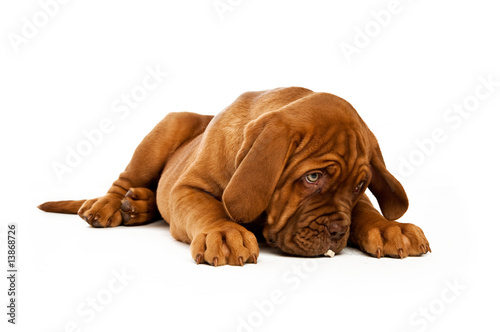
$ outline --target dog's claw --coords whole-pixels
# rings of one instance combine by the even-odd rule
[[[240,256],[239,255],[238,259],[240,266],[244,266],[243,258]]]
[[[432,253],[432,251],[429,245],[427,245],[428,252]]]
[[[135,212],[130,210],[132,210],[132,206],[130,202],[131,201],[125,200],[121,205],[121,207],[120,207],[123,212]]]
[[[100,228],[102,227],[100,223],[99,224],[98,220],[94,220],[93,222],[92,220],[92,226],[95,228]]]
[[[257,262],[257,258],[256,254],[254,254],[252,255],[253,261],[253,263],[256,264]]]
[[[131,190],[129,190],[125,195],[124,197],[129,197],[134,200],[137,200],[138,198],[138,196]]]
[[[218,265],[218,259],[216,256],[213,260],[213,266],[217,267]]]
[[[202,257],[202,256],[201,254],[197,254],[196,259],[196,264],[199,265],[201,261]]]
[[[379,260],[381,257],[381,248],[377,248],[376,255]]]
[[[398,253],[401,259],[403,259],[403,250],[404,249],[400,248],[398,249]]]

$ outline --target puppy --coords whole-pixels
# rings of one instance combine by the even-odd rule
[[[344,100],[332,94],[314,92],[305,88],[291,87],[265,91],[244,93],[216,117],[189,113],[169,113],[141,142],[128,165],[104,196],[90,200],[47,202],[38,207],[47,212],[76,213],[94,228],[144,224],[161,216],[169,225],[174,239],[190,244],[191,254],[196,263],[207,263],[215,266],[256,263],[259,253],[257,238],[251,230],[264,237],[268,244],[292,255],[309,256],[338,253],[349,243],[375,257],[398,257],[417,256],[430,251],[429,243],[419,226],[396,222],[408,209],[408,199],[402,186],[386,168],[377,140],[352,106]],[[364,192],[368,188],[378,201],[382,214],[375,209]]]

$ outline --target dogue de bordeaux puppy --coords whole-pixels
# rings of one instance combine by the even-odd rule
[[[303,256],[317,256],[327,253],[338,253],[349,243],[377,258],[384,256],[397,257],[418,256],[431,250],[422,229],[412,224],[396,222],[408,209],[408,199],[402,186],[386,168],[377,140],[351,105],[343,99],[328,93],[317,93],[304,88],[292,87],[258,92],[245,92],[216,117],[191,113],[169,113],[140,143],[127,167],[103,197],[88,200],[48,202],[38,206],[44,211],[77,214],[93,227],[112,227],[120,225],[141,225],[161,217],[169,223],[172,237],[190,245],[191,254],[196,263],[207,263],[215,266],[256,263],[259,255],[257,236],[263,236],[267,243],[289,254]],[[364,192],[368,187],[378,201],[382,214],[373,206]]]

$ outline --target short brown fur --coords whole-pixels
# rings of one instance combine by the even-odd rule
[[[103,197],[81,201],[44,202],[39,208],[49,212],[76,213],[93,227],[109,227],[121,225],[140,225],[161,217],[169,223],[172,237],[190,244],[192,258],[198,263],[240,265],[257,262],[259,251],[256,236],[247,229],[258,223],[263,223],[262,234],[268,243],[290,254],[304,256],[316,256],[331,250],[338,253],[349,243],[376,257],[388,256],[401,258],[419,255],[430,251],[429,243],[419,226],[395,222],[407,211],[408,201],[403,187],[387,170],[376,138],[349,103],[336,96],[293,87],[245,93],[216,117],[187,113],[169,113],[141,142],[127,167]],[[370,189],[378,201],[382,214],[375,209],[364,192],[366,188]]]

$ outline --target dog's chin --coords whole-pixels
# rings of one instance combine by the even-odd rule
[[[312,257],[321,256],[327,254],[330,250],[337,254],[341,252],[343,248],[345,248],[347,244],[349,236],[347,232],[344,236],[337,240],[333,240],[326,236],[323,238],[320,236],[313,241],[306,241],[297,234],[290,236],[285,235],[283,236],[277,236],[275,241],[266,240],[270,246],[275,247],[287,254],[295,256]]]

